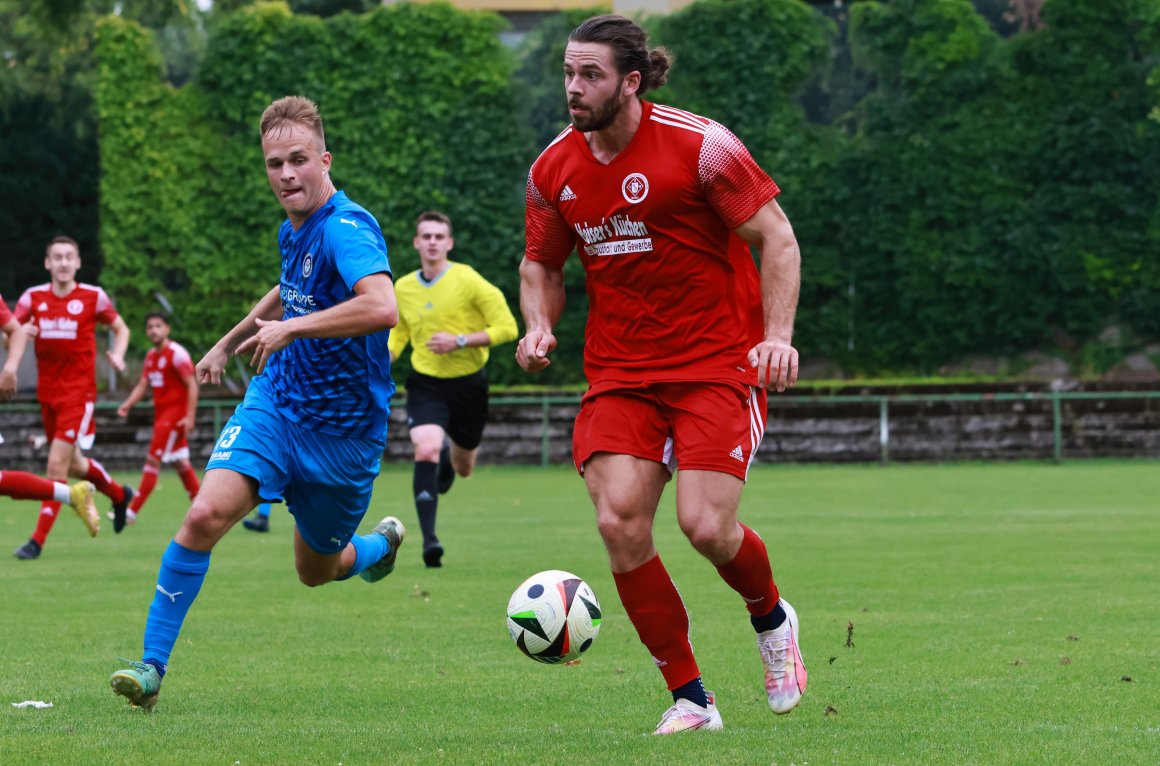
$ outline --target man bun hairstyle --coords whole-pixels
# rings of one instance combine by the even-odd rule
[[[260,125],[261,138],[265,138],[271,130],[280,129],[289,125],[300,125],[309,129],[318,139],[321,151],[325,151],[325,140],[322,119],[317,105],[311,100],[302,96],[287,96],[273,102],[263,112]]]
[[[640,72],[641,82],[637,92],[638,96],[665,84],[672,64],[672,57],[664,47],[648,49],[648,32],[628,18],[613,14],[591,17],[575,29],[568,37],[570,42],[607,44],[612,48],[615,64],[618,72],[622,77],[633,71]]]

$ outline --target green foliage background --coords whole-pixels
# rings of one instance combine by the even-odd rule
[[[181,334],[195,347],[206,348],[280,278],[274,236],[283,214],[265,182],[257,125],[261,112],[274,98],[299,93],[317,101],[324,116],[335,184],[378,217],[387,237],[392,267],[399,275],[418,267],[411,241],[415,217],[424,209],[441,208],[454,218],[459,256],[472,263],[514,298],[518,285],[516,266],[521,256],[523,180],[532,153],[530,134],[509,120],[519,107],[511,78],[514,59],[496,37],[502,21],[494,15],[461,13],[445,5],[396,5],[359,16],[342,14],[329,18],[292,15],[283,3],[259,3],[223,17],[212,31],[205,59],[192,83],[176,90],[160,79],[161,60],[151,35],[136,25],[110,16],[99,25],[97,106],[101,127],[102,239],[108,263],[104,280],[115,287],[123,309],[133,323],[155,304],[154,293],[164,292],[182,323]],[[501,380],[510,364],[498,353],[494,372]]]
[[[654,98],[715,118],[737,133],[784,190],[781,199],[803,247],[803,287],[796,340],[805,357],[828,357],[847,371],[929,371],[971,355],[1014,354],[1046,346],[1079,346],[1113,323],[1141,343],[1160,336],[1160,0],[1047,0],[1041,29],[1011,34],[968,0],[882,0],[824,13],[801,0],[701,0],[672,15],[642,19],[655,40],[676,55],[669,83]],[[444,208],[455,220],[459,255],[501,286],[516,307],[522,238],[522,197],[528,164],[566,121],[559,66],[566,33],[594,9],[551,17],[515,54],[498,43],[499,18],[440,5],[394,5],[359,16],[293,16],[283,4],[258,4],[214,16],[200,67],[188,84],[176,90],[161,76],[165,65],[152,35],[124,19],[107,18],[98,25],[96,101],[100,127],[102,280],[134,321],[162,292],[177,306],[183,334],[196,348],[208,345],[278,278],[273,233],[281,214],[263,179],[255,122],[268,101],[290,92],[314,97],[325,114],[337,183],[381,219],[398,273],[416,267],[410,241],[414,216],[424,208]],[[539,383],[579,382],[585,300],[574,258],[567,275],[569,298],[557,361]],[[493,355],[494,380],[525,382],[505,348]]]

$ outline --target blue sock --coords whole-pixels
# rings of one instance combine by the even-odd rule
[[[271,503],[260,503],[257,509],[258,516],[269,518],[271,507]]]
[[[155,594],[149,610],[145,631],[143,661],[156,666],[163,675],[183,621],[199,591],[209,566],[210,552],[195,551],[184,547],[173,540],[163,555]]]
[[[682,698],[686,699],[702,707],[707,707],[708,703],[708,698],[700,676],[672,691],[671,692],[674,702]]]
[[[365,535],[355,536],[350,540],[356,551],[356,560],[348,572],[336,579],[341,580],[350,579],[380,560],[390,552],[390,545],[385,536],[375,533],[370,533]]]

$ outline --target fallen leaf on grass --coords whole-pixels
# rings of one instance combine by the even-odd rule
[[[1010,665],[1020,666],[1026,664],[1024,660],[1020,658],[1017,658],[1010,661]]]
[[[1060,665],[1070,665],[1072,662],[1069,657],[1065,656],[1060,656]]]
[[[824,712],[825,716],[837,715],[838,713],[837,709],[829,705],[828,704]]]

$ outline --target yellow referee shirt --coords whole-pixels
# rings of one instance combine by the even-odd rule
[[[412,368],[420,373],[437,378],[454,378],[472,374],[483,368],[489,357],[489,347],[469,347],[440,355],[427,350],[426,342],[437,332],[465,335],[485,329],[493,346],[515,340],[518,333],[516,321],[501,291],[468,265],[452,261],[444,272],[431,284],[422,280],[420,270],[405,275],[394,285],[399,315],[397,326],[390,331],[389,350],[394,358],[398,358],[408,343],[412,344]]]

